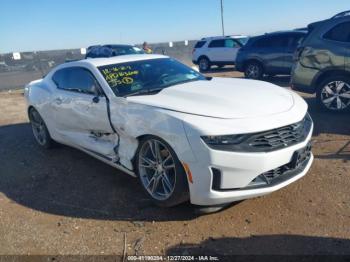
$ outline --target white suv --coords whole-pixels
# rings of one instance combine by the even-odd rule
[[[211,37],[203,38],[197,42],[193,50],[192,62],[199,66],[200,71],[208,71],[213,64],[219,67],[222,67],[226,65],[234,65],[238,50],[247,42],[248,38],[249,37],[238,35],[234,36],[227,36]]]

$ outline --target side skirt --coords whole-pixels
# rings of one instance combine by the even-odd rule
[[[124,167],[113,162],[111,161],[113,160],[105,156],[87,149],[79,147],[74,147],[82,151],[99,160],[115,168],[119,169],[119,170],[124,172],[136,178],[137,177],[135,173],[132,171]]]

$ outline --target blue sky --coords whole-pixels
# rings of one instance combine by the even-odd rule
[[[220,0],[60,0],[0,0],[0,53],[16,51],[27,51],[85,47],[89,45],[103,43],[125,43],[136,44],[144,41],[155,42],[197,39],[204,36],[221,35]],[[248,0],[224,0],[225,34],[244,34],[251,35],[278,30],[291,29],[304,26],[311,22],[327,18],[341,11],[350,9],[350,0]]]

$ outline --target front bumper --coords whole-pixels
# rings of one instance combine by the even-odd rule
[[[244,72],[244,64],[242,60],[240,60],[236,59],[235,68],[235,70],[240,72]]]
[[[306,139],[302,142],[279,150],[266,153],[264,152],[255,153],[243,152],[231,152],[215,150],[211,149],[202,141],[195,146],[197,149],[197,162],[191,164],[190,168],[193,176],[193,182],[190,186],[191,203],[198,205],[218,205],[264,195],[273,192],[282,188],[297,180],[305,175],[311,166],[313,159],[313,155],[311,154],[304,166],[296,173],[286,179],[281,179],[278,183],[256,188],[249,188],[249,186],[255,178],[264,173],[286,165],[291,162],[295,152],[303,148],[307,147],[311,139],[313,126]],[[215,184],[213,172],[215,169],[220,171],[220,190],[213,189],[213,183]]]

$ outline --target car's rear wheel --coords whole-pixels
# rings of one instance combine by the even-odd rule
[[[209,59],[205,57],[201,57],[198,62],[199,70],[202,72],[208,71],[210,69],[211,65]]]
[[[44,121],[36,109],[32,108],[29,111],[29,118],[32,129],[33,134],[35,139],[39,145],[45,148],[50,148],[53,146],[54,142],[51,137]]]
[[[256,62],[252,61],[254,62],[248,62],[248,63],[245,67],[245,69],[244,73],[246,78],[253,79],[261,79],[263,75],[263,68],[260,63]]]
[[[349,110],[350,106],[350,78],[343,76],[333,76],[327,78],[321,82],[317,91],[317,101],[320,107],[326,110],[336,112],[340,112],[344,111]]]
[[[182,165],[178,159],[173,149],[162,139],[152,136],[148,136],[141,140],[136,156],[135,163],[136,171],[142,186],[148,196],[159,206],[168,207],[177,205],[188,200],[189,198],[187,179],[186,174]]]

